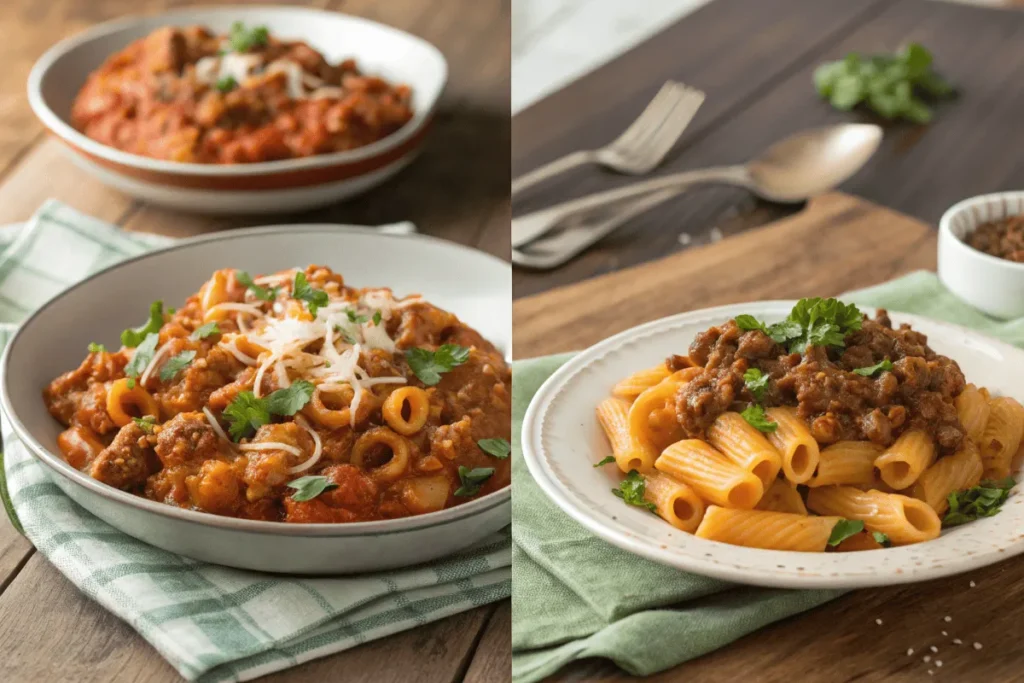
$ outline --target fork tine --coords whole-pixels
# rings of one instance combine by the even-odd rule
[[[659,123],[681,97],[687,88],[683,85],[674,81],[667,81],[643,111],[618,138],[609,143],[608,147],[617,147],[621,145],[630,145],[635,142],[634,138],[645,133],[651,127]]]
[[[691,88],[665,115],[661,122],[655,127],[651,127],[643,137],[635,140],[631,149],[627,150],[617,150],[624,155],[639,160],[659,160],[674,146],[682,132],[689,124],[703,102],[705,93]]]

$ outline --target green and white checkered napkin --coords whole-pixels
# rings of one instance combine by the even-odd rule
[[[504,598],[511,594],[511,543],[508,529],[457,555],[411,569],[345,578],[298,578],[255,573],[202,563],[155,548],[124,534],[86,512],[51,483],[43,466],[18,442],[3,419],[4,454],[0,474],[6,473],[5,508],[35,547],[82,591],[131,625],[187,679],[208,682],[248,680]],[[18,321],[68,285],[104,267],[172,241],[167,238],[122,231],[51,200],[23,227],[0,232],[0,346],[5,344]],[[390,232],[409,232],[409,225],[388,226]]]

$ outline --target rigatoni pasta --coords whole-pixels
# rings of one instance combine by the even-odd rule
[[[1004,478],[1024,462],[1024,407],[1012,397],[992,397],[987,389],[967,383],[956,362],[929,349],[924,336],[906,326],[894,327],[884,310],[873,319],[836,300],[809,299],[799,302],[785,321],[772,325],[745,315],[696,335],[688,357],[676,356],[623,379],[597,407],[598,420],[607,435],[617,466],[628,475],[618,493],[627,502],[650,509],[678,528],[704,539],[766,549],[820,552],[828,550],[861,551],[932,540],[941,533],[944,515],[949,526],[996,513],[1014,480]]]

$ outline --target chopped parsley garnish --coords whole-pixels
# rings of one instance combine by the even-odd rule
[[[219,79],[214,86],[219,92],[224,93],[229,92],[237,87],[238,83],[234,77],[230,75]]]
[[[163,305],[163,301],[156,301],[151,304],[149,314],[149,319],[143,326],[127,329],[122,332],[120,339],[123,345],[127,347],[132,348],[139,346],[150,333],[158,333],[164,322]]]
[[[480,449],[492,456],[501,459],[507,459],[511,451],[511,444],[506,440],[501,438],[480,439],[477,443]]]
[[[103,353],[107,351],[104,345],[93,342],[88,343],[88,349],[89,353]]]
[[[741,416],[751,425],[762,432],[772,432],[776,431],[778,424],[767,417],[763,408],[760,405],[752,404],[741,412]]]
[[[190,364],[195,358],[196,352],[192,350],[186,350],[170,358],[163,366],[160,371],[159,375],[162,382],[169,382],[180,372]]]
[[[846,334],[860,329],[862,324],[862,314],[854,304],[845,304],[835,299],[810,298],[800,300],[793,308],[787,319],[769,326],[749,315],[740,315],[735,318],[737,326],[744,330],[760,330],[777,343],[788,347],[789,353],[804,353],[808,345],[844,347]]]
[[[369,322],[369,317],[365,315],[357,314],[354,310],[350,309],[346,311],[347,318],[350,322],[358,324],[364,324]]]
[[[152,434],[156,423],[156,418],[151,415],[147,415],[140,418],[133,417],[132,420],[138,426],[147,434]]]
[[[813,76],[815,87],[822,98],[827,99],[834,108],[847,112],[860,104],[886,119],[903,119],[920,124],[928,123],[932,117],[929,101],[953,96],[953,87],[932,69],[932,54],[919,43],[910,43],[899,53],[868,56],[864,57],[854,52],[849,53],[844,59],[823,64],[816,69]]]
[[[221,331],[217,322],[213,321],[213,322],[206,323],[198,328],[192,333],[191,338],[197,340],[203,339],[216,334],[221,334]]]
[[[324,476],[312,475],[310,476],[304,476],[287,483],[286,486],[297,491],[292,495],[292,501],[301,502],[312,500],[328,489],[336,488],[338,485]]]
[[[309,285],[305,274],[301,272],[297,272],[294,280],[292,293],[291,295],[294,299],[306,301],[311,315],[315,318],[320,307],[328,306],[329,301],[328,294],[322,290],[316,289]]]
[[[860,533],[864,530],[864,522],[861,520],[853,520],[841,519],[835,525],[828,540],[828,545],[833,547],[837,546],[845,540]]]
[[[495,468],[475,468],[471,469],[464,466],[459,466],[458,471],[461,485],[454,493],[455,496],[464,497],[469,497],[479,493],[482,484],[494,474]]]
[[[138,344],[132,358],[126,366],[125,371],[126,375],[130,378],[129,384],[129,388],[134,388],[134,378],[142,374],[153,358],[159,337],[156,332],[147,334],[145,338]]]
[[[236,441],[252,435],[259,427],[269,423],[272,415],[291,416],[300,410],[311,398],[314,388],[313,384],[304,380],[299,380],[286,388],[275,391],[263,398],[257,398],[252,391],[241,391],[223,412],[223,417],[228,422],[230,435]]]
[[[747,388],[753,395],[757,401],[761,400],[770,380],[770,375],[764,375],[760,369],[756,368],[750,368],[742,375]]]
[[[420,380],[427,386],[434,386],[440,382],[442,374],[451,370],[455,367],[464,363],[469,359],[470,348],[451,344],[444,344],[435,351],[419,348],[413,348],[406,350],[405,355],[409,366]]]
[[[989,480],[982,481],[979,485],[964,491],[951,492],[947,498],[949,509],[942,521],[943,527],[952,527],[984,517],[990,517],[996,515],[1009,496],[1009,492],[1017,483],[1012,476],[997,481]]]
[[[612,493],[628,504],[645,508],[652,512],[656,512],[656,506],[645,499],[646,486],[643,478],[637,470],[631,470],[621,482],[619,488],[611,489]]]
[[[598,462],[593,465],[594,468],[600,467],[604,465],[609,464],[616,462],[614,456],[607,456]]]
[[[883,371],[891,371],[894,365],[887,359],[885,359],[880,362],[871,366],[859,368],[853,370],[854,373],[865,377],[871,377]]]
[[[266,26],[256,26],[252,28],[246,28],[245,24],[241,21],[237,21],[232,24],[228,40],[231,48],[234,52],[245,53],[255,47],[266,45],[269,38],[269,32]]]
[[[382,319],[382,314],[380,310],[376,310],[372,318],[372,320],[375,326],[380,326]]]
[[[276,299],[278,292],[278,288],[267,288],[257,285],[247,271],[236,270],[235,275],[236,280],[254,294],[255,297],[263,301],[271,302]]]
[[[885,547],[889,547],[891,544],[889,537],[884,533],[875,531],[870,533],[876,542]]]

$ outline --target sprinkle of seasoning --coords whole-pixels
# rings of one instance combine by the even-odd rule
[[[931,646],[930,647],[931,652],[936,653],[938,652],[938,649],[935,645]]]
[[[907,656],[912,656],[914,653],[914,649],[912,648],[908,648],[907,652]]]
[[[880,626],[883,624],[883,620],[881,618],[877,618],[875,621],[876,624]]]
[[[962,645],[963,641],[960,639],[958,638],[954,638],[952,642],[956,645]]]
[[[926,655],[921,659],[926,663],[930,662],[931,658],[931,656],[930,655]]]
[[[976,650],[981,650],[983,645],[979,642],[974,642],[972,647]]]
[[[952,620],[951,616],[948,616],[948,615],[943,618],[945,622],[950,623]]]

